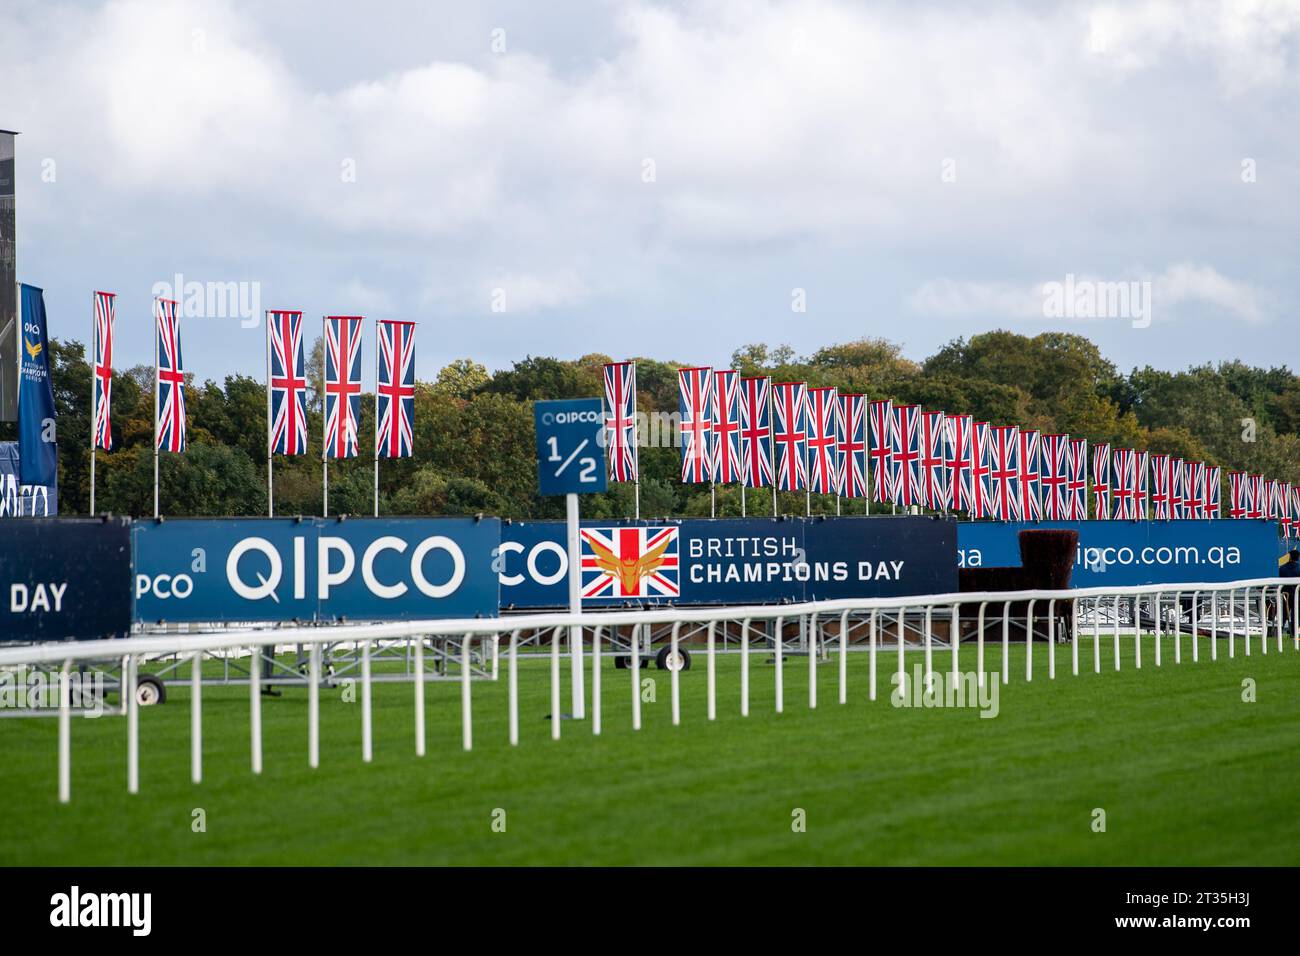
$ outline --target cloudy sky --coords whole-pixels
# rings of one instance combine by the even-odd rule
[[[721,364],[743,342],[789,343],[799,352],[866,335],[890,337],[917,359],[954,337],[1003,326],[1028,333],[1059,327],[1090,334],[1118,364],[1173,367],[1230,357],[1297,365],[1300,279],[1300,2],[1060,4],[931,5],[802,0],[783,2],[285,2],[6,0],[0,10],[0,128],[18,129],[19,277],[46,289],[52,335],[86,337],[92,288],[118,291],[119,365],[151,361],[150,296],[157,282],[244,283],[245,305],[419,320],[420,377],[463,355],[497,368],[530,353],[574,356],[593,351]],[[201,377],[263,372],[263,330],[228,313],[185,320],[186,365]],[[1150,282],[1150,324],[1133,315],[1044,317],[1044,283]]]

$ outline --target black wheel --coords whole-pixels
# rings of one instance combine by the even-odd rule
[[[158,677],[147,675],[137,675],[135,694],[136,705],[143,707],[156,705],[164,703],[166,698],[165,685]]]
[[[662,670],[678,670],[685,671],[691,668],[691,658],[689,652],[679,646],[675,662],[672,658],[672,651],[671,646],[662,647],[656,656],[656,666]]]
[[[627,669],[629,666],[629,658],[625,656],[615,656],[614,661],[614,665],[616,669]]]

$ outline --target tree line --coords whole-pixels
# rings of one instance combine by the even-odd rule
[[[1235,360],[1173,372],[1146,367],[1123,374],[1084,336],[1055,332],[1031,336],[995,331],[950,342],[920,363],[904,358],[898,345],[874,337],[831,346],[800,357],[789,346],[747,345],[733,352],[732,366],[745,375],[766,375],[973,416],[977,419],[1060,433],[1222,465],[1225,473],[1240,469],[1300,483],[1300,378],[1285,367],[1255,368]],[[576,359],[528,357],[494,374],[470,359],[455,360],[415,388],[414,457],[380,463],[381,514],[494,514],[511,518],[563,518],[563,501],[537,496],[532,400],[600,396],[605,355],[589,354]],[[161,510],[171,516],[266,514],[266,394],[264,382],[242,374],[200,382],[187,374],[188,447],[184,455],[162,454]],[[153,366],[139,365],[114,372],[112,399],[113,451],[97,453],[97,511],[136,515],[152,514]],[[50,357],[57,412],[60,514],[87,513],[89,498],[90,366],[80,340],[51,340]],[[320,371],[323,351],[318,338],[308,357],[308,455],[274,459],[275,512],[280,515],[320,514],[322,504]],[[709,486],[681,484],[679,448],[640,448],[641,514],[648,517],[709,515]],[[372,393],[361,401],[360,458],[330,462],[330,513],[370,514],[372,507],[374,405]],[[678,411],[677,367],[693,363],[637,358],[638,409],[648,414]],[[633,513],[633,486],[612,483],[608,492],[584,500],[584,516],[616,519]],[[739,487],[717,487],[718,515],[740,515]],[[750,514],[770,513],[770,491],[750,492]],[[782,513],[803,513],[804,494],[781,494]],[[813,513],[834,514],[834,497],[813,495]],[[0,438],[16,438],[16,424],[5,423]]]

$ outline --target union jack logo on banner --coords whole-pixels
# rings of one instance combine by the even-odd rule
[[[841,394],[839,398],[840,408],[841,434],[839,453],[841,471],[840,486],[844,495],[849,498],[864,498],[868,495],[867,478],[867,403],[864,395],[857,394]]]
[[[1168,462],[1169,456],[1164,454],[1153,454],[1151,458],[1152,482],[1152,493],[1151,497],[1153,518],[1157,520],[1168,520],[1170,516],[1170,498]]]
[[[92,356],[94,389],[93,447],[112,450],[111,422],[111,397],[113,350],[113,325],[115,317],[115,294],[96,291],[94,295],[94,339]]]
[[[1067,512],[1065,516],[1066,520],[1087,520],[1087,490],[1088,444],[1087,439],[1069,439],[1069,466],[1067,486]]]
[[[893,469],[891,488],[894,494],[893,500],[897,505],[905,507],[924,504],[921,471],[920,407],[915,405],[894,406],[891,450]]]
[[[946,486],[946,437],[945,414],[941,411],[929,411],[921,413],[921,454],[922,500],[927,507],[937,511],[946,509],[948,497]]]
[[[996,517],[993,501],[993,490],[991,486],[992,458],[992,448],[991,425],[987,422],[974,422],[972,430],[971,467],[972,506],[970,512],[970,518],[992,518]]]
[[[324,321],[325,329],[325,384],[324,446],[326,458],[343,459],[355,457],[358,453],[358,424],[360,409],[361,379],[361,339],[363,318],[359,317],[326,317]]]
[[[376,393],[376,435],[380,457],[393,458],[408,457],[413,454],[413,427],[415,379],[414,321],[378,320],[377,325],[377,338],[379,354],[379,365]]]
[[[770,487],[773,482],[771,458],[771,424],[770,409],[771,383],[767,377],[748,377],[741,380],[740,401],[740,437],[744,484],[749,487],[758,488]]]
[[[1179,520],[1186,517],[1184,505],[1186,482],[1186,473],[1182,459],[1171,456],[1168,460],[1170,508],[1170,519]]]
[[[1020,445],[1019,430],[1017,426],[997,426],[992,429],[991,437],[992,467],[990,474],[993,516],[1004,521],[1021,521],[1020,462]]]
[[[972,472],[973,418],[969,415],[947,415],[945,421],[947,451],[945,468],[948,493],[948,507],[953,511],[967,511],[973,517],[978,517],[973,509],[974,493],[972,485]]]
[[[1249,482],[1246,473],[1238,471],[1230,472],[1230,497],[1229,516],[1233,519],[1246,519],[1249,515]]]
[[[1136,486],[1137,482],[1136,457],[1133,449],[1123,448],[1115,448],[1112,453],[1114,481],[1112,490],[1113,510],[1113,517],[1118,520],[1134,520],[1136,516]]]
[[[599,598],[628,599],[660,597],[674,598],[680,596],[679,536],[677,527],[609,527],[581,529],[581,571],[583,599]]]
[[[804,489],[807,484],[806,462],[807,410],[806,383],[777,383],[773,387],[775,417],[773,437],[777,490],[788,491]]]
[[[186,413],[182,356],[177,304],[174,300],[156,299],[156,311],[158,363],[156,369],[157,449],[182,453],[186,445]]]
[[[608,460],[608,476],[610,480],[623,482],[634,481],[638,479],[638,441],[636,411],[636,366],[632,361],[604,364],[604,413]]]
[[[1095,506],[1095,518],[1106,519],[1110,518],[1111,484],[1110,472],[1111,456],[1111,447],[1109,443],[1098,443],[1093,447],[1092,466],[1092,477]]]
[[[1036,521],[1042,519],[1042,504],[1040,494],[1039,478],[1041,471],[1041,441],[1039,431],[1031,429],[1021,429],[1019,433],[1019,444],[1020,470],[1019,483],[1021,495],[1021,514],[1023,519]]]
[[[268,311],[268,325],[270,372],[269,384],[271,407],[271,452],[287,455],[303,454],[307,451],[306,384],[302,329],[302,312]]]
[[[681,438],[681,480],[685,483],[703,483],[712,481],[711,439],[712,425],[712,369],[708,367],[679,368],[679,402]]]
[[[1219,519],[1221,515],[1221,466],[1206,466],[1206,488],[1207,496],[1205,517],[1209,519]]]
[[[892,475],[893,469],[892,456],[894,420],[891,401],[886,400],[870,401],[869,410],[869,452],[873,482],[871,500],[878,502],[893,501]]]
[[[1043,517],[1049,520],[1067,520],[1068,506],[1066,488],[1068,479],[1069,437],[1063,434],[1041,435],[1040,481]]]
[[[713,429],[715,452],[713,471],[716,482],[725,484],[742,481],[742,469],[740,457],[738,393],[739,373],[733,370],[719,370],[714,373]]]
[[[809,489],[820,494],[839,494],[839,473],[838,448],[840,440],[838,413],[838,396],[836,388],[826,387],[808,389],[808,437],[807,441]]]

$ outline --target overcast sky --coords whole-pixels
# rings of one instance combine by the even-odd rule
[[[263,307],[417,320],[420,377],[463,355],[497,368],[530,353],[571,357],[594,351],[723,364],[745,342],[789,343],[800,353],[865,335],[890,337],[919,359],[949,339],[1003,326],[1028,334],[1059,327],[1091,335],[1117,364],[1174,367],[1237,356],[1255,364],[1300,364],[1300,110],[1300,3],[1004,4],[971,13],[965,5],[822,2],[286,2],[270,3],[6,0],[0,8],[0,128],[18,129],[19,278],[45,288],[53,336],[87,337],[93,288],[119,292],[117,365],[151,362],[150,297],[156,282],[242,283]],[[202,378],[240,371],[262,376],[264,332],[233,316],[192,315],[183,322],[186,366]],[[1044,318],[1044,283],[1150,281],[1151,317]]]

